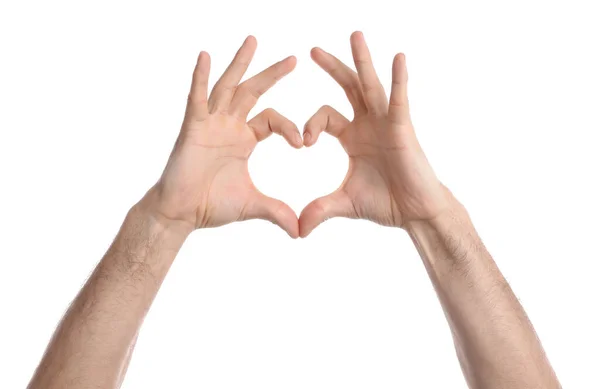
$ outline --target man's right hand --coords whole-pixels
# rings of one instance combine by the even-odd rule
[[[220,226],[231,222],[257,218],[269,220],[282,228],[293,238],[299,237],[297,215],[288,205],[259,192],[253,184],[248,173],[248,159],[258,142],[265,139],[273,132],[282,135],[290,145],[296,148],[302,147],[302,140],[296,125],[272,109],[265,110],[247,123],[247,116],[256,103],[258,98],[295,67],[296,58],[289,57],[277,63],[255,76],[239,84],[256,50],[256,39],[250,35],[246,40],[227,69],[217,83],[209,96],[207,87],[210,68],[210,56],[205,52],[200,53],[194,73],[185,116],[181,131],[161,178],[141,202],[157,217],[168,222],[184,222],[190,229]]]

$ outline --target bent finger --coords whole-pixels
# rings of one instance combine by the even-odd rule
[[[304,145],[308,147],[316,143],[320,133],[324,131],[338,138],[350,122],[343,115],[333,108],[327,105],[325,105],[318,110],[306,123],[304,129]]]
[[[302,139],[296,125],[291,121],[270,107],[259,114],[248,122],[248,126],[254,131],[257,141],[259,142],[267,138],[273,133],[281,135],[293,147],[298,148],[302,148]]]

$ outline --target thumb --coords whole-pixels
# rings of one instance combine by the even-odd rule
[[[334,192],[326,196],[318,198],[307,205],[301,213],[299,220],[299,231],[300,237],[306,237],[315,228],[324,221],[334,217],[338,217],[357,218],[358,216],[351,200],[345,191],[339,189]]]
[[[269,221],[279,226],[293,238],[298,238],[299,234],[298,219],[296,214],[288,205],[281,201],[267,196],[257,191],[254,197],[244,211],[244,219],[260,219]]]

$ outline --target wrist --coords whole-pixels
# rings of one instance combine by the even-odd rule
[[[478,258],[485,249],[478,235],[464,206],[453,197],[450,205],[445,211],[432,218],[410,221],[405,228],[411,238],[422,258],[428,267],[435,267],[443,259],[458,266],[469,266],[474,258]]]
[[[416,217],[407,219],[401,227],[409,233],[425,225],[432,227],[442,227],[461,215],[466,214],[466,211],[460,202],[455,198],[450,190],[440,182],[436,191],[436,195],[431,197],[429,202],[428,211],[420,214]]]
[[[190,222],[186,220],[173,218],[166,215],[161,209],[159,199],[155,188],[151,188],[144,196],[141,200],[132,207],[129,213],[145,219],[158,231],[181,236],[185,239],[196,227]]]
[[[431,218],[418,219],[407,221],[403,228],[412,236],[417,234],[424,229],[441,231],[451,229],[453,225],[460,224],[462,219],[463,221],[466,216],[466,211],[462,205],[456,200],[454,200],[445,208],[440,212]]]
[[[122,225],[109,250],[99,265],[101,269],[112,269],[117,262],[119,269],[123,270],[122,275],[129,276],[134,273],[139,277],[145,277],[150,274],[155,279],[164,277],[179,250],[192,230],[187,224],[175,221],[167,220],[154,210],[151,203],[146,196],[129,210]]]

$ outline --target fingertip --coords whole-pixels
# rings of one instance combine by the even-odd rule
[[[310,132],[306,131],[304,133],[303,142],[304,146],[309,147],[313,144],[311,142],[312,140],[312,136]]]
[[[205,51],[201,51],[198,56],[198,62],[199,62],[205,59],[205,58],[208,53]]]
[[[291,146],[297,149],[301,148],[303,144],[303,141],[298,128],[295,123],[286,118],[287,123],[285,125],[290,128],[283,132],[284,136],[288,142]]]
[[[207,64],[210,64],[210,60],[211,60],[209,53],[205,51],[201,51],[198,56],[197,61],[198,64],[203,66]]]
[[[308,225],[305,221],[303,223],[301,217],[299,220],[299,237],[303,239],[307,237],[313,231],[316,226],[312,226]]]
[[[297,218],[295,218],[294,222],[290,222],[289,225],[280,225],[281,228],[287,233],[290,238],[295,239],[299,238],[300,236],[300,232],[298,223]]]
[[[292,68],[296,66],[297,62],[297,57],[293,55],[291,55],[284,60],[291,63],[290,64],[292,65]]]
[[[394,64],[398,65],[402,65],[405,63],[406,59],[405,54],[403,53],[397,53],[394,58]]]
[[[395,55],[392,68],[393,68],[393,80],[399,80],[396,82],[407,83],[408,75],[406,65],[406,57],[404,53],[399,53]]]
[[[318,205],[319,199],[317,199],[308,204],[302,211],[298,218],[299,232],[299,236],[303,238],[307,237],[320,223],[322,219],[321,209]]]
[[[298,130],[296,129],[293,137],[294,141],[292,145],[294,148],[299,149],[303,147],[303,140]]]
[[[314,227],[309,226],[306,221],[306,216],[304,211],[303,211],[299,218],[299,223],[298,221],[299,229],[299,237],[301,238],[305,238],[311,233],[314,228]]]
[[[314,60],[324,53],[324,50],[318,47],[313,47],[310,52],[311,58]]]
[[[317,141],[318,138],[320,134],[320,131],[314,127],[314,123],[312,126],[312,129],[310,123],[307,123],[304,130],[304,144],[306,147],[310,147],[314,145]]]
[[[299,218],[299,237],[301,238],[305,238],[310,232],[311,231],[307,231],[306,227],[304,226],[302,220],[303,220],[302,213]]]
[[[283,66],[285,70],[286,74],[294,70],[297,64],[297,59],[296,57],[292,55],[284,59],[280,62]]]
[[[295,239],[299,237],[299,231],[298,218],[295,212],[286,204],[280,201],[276,200],[277,208],[271,215],[269,219],[277,225],[287,233],[291,238]]]
[[[293,239],[298,239],[300,236],[299,232],[299,228],[296,223],[296,227],[290,231],[288,230],[287,232],[289,236]]]
[[[358,31],[354,31],[351,35],[351,41],[359,41],[364,40],[364,35],[361,31],[357,30]]]
[[[288,235],[293,239],[299,238],[299,227],[298,218],[295,212],[288,206],[285,206],[286,210],[283,212],[286,214],[281,221],[280,227],[285,230]]]
[[[248,35],[244,42],[244,44],[247,44],[255,46],[257,45],[257,41],[256,37],[252,35]]]

